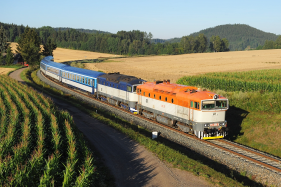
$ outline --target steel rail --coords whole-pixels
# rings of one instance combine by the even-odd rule
[[[256,159],[249,156],[244,155],[238,152],[237,152],[216,144],[211,141],[217,141],[224,142],[225,144],[226,141],[220,139],[208,141],[197,138],[195,135],[188,134],[174,128],[164,125],[153,120],[148,119],[142,116],[136,115],[119,107],[106,103],[94,98],[89,96],[82,92],[71,89],[70,88],[58,83],[57,81],[54,81],[43,74],[42,74],[40,70],[41,75],[43,76],[50,81],[66,89],[70,90],[86,97],[100,103],[114,108],[118,110],[126,113],[136,118],[140,118],[146,121],[151,122],[175,132],[182,134],[187,137],[200,142],[220,149],[224,151],[240,157],[247,160],[251,161],[262,166],[270,169],[281,174],[281,169],[278,168],[269,164],[262,162]],[[258,155],[258,156],[266,158],[276,162],[280,162],[280,160],[271,157],[257,152],[255,151],[250,150],[237,145],[234,145],[234,143],[230,143],[228,142],[229,145],[242,149],[245,151],[249,151],[250,153]]]

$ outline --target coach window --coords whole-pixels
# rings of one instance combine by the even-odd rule
[[[145,92],[143,92],[143,96],[145,96]]]
[[[165,97],[165,101],[167,102],[167,97]]]
[[[148,97],[150,97],[150,93],[149,92]]]
[[[141,90],[142,92],[141,88],[139,92],[141,95]]]
[[[159,96],[159,100],[161,100],[161,96]]]
[[[193,108],[193,101],[191,101],[190,104],[190,108]]]
[[[171,100],[172,104],[174,101],[172,98]]]
[[[154,93],[154,95],[154,100],[156,97]]]

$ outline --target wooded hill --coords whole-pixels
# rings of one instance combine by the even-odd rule
[[[258,46],[262,46],[264,45],[266,40],[270,40],[275,41],[278,37],[278,35],[271,33],[265,32],[247,25],[243,24],[225,24],[227,25],[222,25],[210,28],[205,29],[191,34],[188,36],[193,36],[195,37],[199,35],[199,34],[203,34],[207,37],[209,41],[212,36],[216,36],[217,35],[221,38],[226,38],[229,42],[229,49],[233,51],[238,50],[244,50],[248,47],[249,48],[257,48]],[[174,39],[170,39],[163,41],[159,39],[157,40],[162,42],[160,43],[167,42],[180,42],[182,38],[172,38]]]
[[[226,38],[229,42],[229,46],[230,50],[243,50],[249,46],[252,48],[256,48],[260,45],[264,45],[266,40],[271,40],[275,41],[278,37],[278,35],[271,33],[269,33],[259,30],[248,25],[242,24],[228,24],[226,25],[222,25],[211,28],[205,29],[195,33],[191,34],[193,36],[197,36],[202,33],[208,38],[209,38],[214,35],[218,35],[222,38]]]

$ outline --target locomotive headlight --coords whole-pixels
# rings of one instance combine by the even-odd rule
[[[221,123],[221,126],[224,126],[225,124],[226,123]]]
[[[204,124],[205,127],[207,127],[207,124]]]

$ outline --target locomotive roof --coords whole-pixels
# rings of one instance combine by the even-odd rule
[[[62,68],[62,70],[69,71],[77,74],[84,75],[89,77],[96,78],[101,75],[105,74],[106,73],[95,71],[94,71],[86,69],[79,68],[70,66],[66,66]]]
[[[187,98],[197,101],[198,100],[212,99],[216,94],[212,92],[208,91],[203,91],[194,86],[190,86],[175,84],[167,82],[162,83],[152,82],[147,82],[143,84],[138,86],[139,89],[143,89],[148,91],[151,92],[157,92],[164,95],[171,95],[176,94],[176,97],[184,100]],[[226,99],[225,97],[219,96],[219,99]]]
[[[133,76],[125,75],[118,73],[111,73],[107,74],[104,74],[98,77],[100,77],[105,78],[107,82],[108,81],[118,83],[122,82],[130,84],[140,84],[145,81],[143,80]]]

